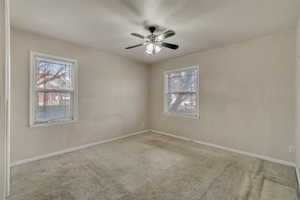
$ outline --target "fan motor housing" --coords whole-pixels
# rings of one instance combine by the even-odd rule
[[[151,33],[153,34],[155,32],[156,28],[155,26],[149,26],[149,28],[148,28]]]

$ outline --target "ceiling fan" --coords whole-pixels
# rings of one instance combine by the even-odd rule
[[[172,30],[168,30],[161,34],[154,34],[155,30],[156,32],[156,27],[154,26],[149,26],[148,29],[150,31],[150,35],[146,36],[136,33],[132,33],[130,34],[141,39],[145,40],[144,42],[133,46],[126,47],[125,49],[131,49],[136,47],[145,46],[146,46],[146,50],[145,52],[150,55],[154,55],[160,52],[163,47],[168,48],[175,50],[178,49],[179,46],[175,44],[164,42],[164,40],[175,35],[175,32]]]

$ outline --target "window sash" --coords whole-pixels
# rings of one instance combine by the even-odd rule
[[[43,89],[47,90],[47,88],[38,88],[38,85],[36,84],[37,78],[37,65],[39,61],[45,61],[49,63],[59,64],[66,65],[71,65],[71,83],[70,88],[61,88],[57,90],[74,90],[75,84],[75,71],[74,73],[75,67],[73,66],[75,66],[77,62],[72,60],[68,61],[66,58],[66,61],[62,60],[64,58],[60,58],[51,56],[51,58],[47,58],[46,56],[35,55],[32,59],[33,59],[32,66],[32,83],[35,89]]]
[[[166,102],[166,108],[168,113],[173,113],[182,115],[186,114],[187,115],[196,115],[197,113],[197,93],[167,93],[169,94],[165,94]],[[173,100],[172,97],[174,95],[178,98],[182,98],[178,103],[177,107],[173,107],[173,106],[170,101]],[[191,103],[190,105],[186,104],[187,102],[185,102],[185,104],[186,105],[182,105],[186,100],[192,100],[187,103]],[[189,112],[188,106],[191,110]],[[179,108],[184,109],[180,111]],[[195,110],[193,113],[192,109],[193,110]],[[177,110],[172,110],[175,109]]]
[[[66,93],[70,94],[70,110],[71,108],[70,115],[72,117],[68,118],[60,118],[45,120],[39,120],[36,118],[36,114],[35,112],[34,115],[34,121],[36,124],[53,123],[58,122],[62,122],[67,121],[74,120],[74,92],[72,91],[56,91],[53,93],[62,93],[66,94]],[[34,94],[34,113],[38,108],[39,106],[37,100],[37,94],[41,92],[44,93],[52,93],[54,92],[44,91],[36,91]]]
[[[174,70],[165,72],[165,78],[164,76],[165,81],[164,85],[165,83],[164,89],[165,93],[188,92],[197,92],[198,88],[198,68],[197,66],[195,67],[190,67],[182,69]],[[174,88],[169,88],[169,81],[172,81],[172,78],[169,77],[176,73],[181,73],[184,72],[192,72],[192,74],[188,74],[185,76],[195,76],[193,77],[195,81],[196,82],[192,82],[192,85],[184,89],[184,87]],[[181,77],[185,77],[180,75],[179,75]]]

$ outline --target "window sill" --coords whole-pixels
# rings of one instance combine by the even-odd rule
[[[39,127],[46,127],[54,125],[64,125],[69,124],[76,123],[80,120],[75,119],[77,120],[70,120],[62,121],[64,120],[60,121],[53,121],[42,123],[30,124],[30,128]]]
[[[180,114],[165,112],[163,112],[163,114],[169,117],[176,117],[183,118],[192,119],[196,120],[199,119],[199,115],[194,116],[196,115],[190,115]]]

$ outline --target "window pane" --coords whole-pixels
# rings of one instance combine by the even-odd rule
[[[71,89],[72,87],[72,63],[61,63],[40,58],[36,60],[36,87],[42,89]]]
[[[196,94],[194,93],[175,93],[173,94],[166,94],[167,96],[167,100],[168,112],[172,113],[181,114],[186,114],[195,115],[197,114],[196,99]]]
[[[37,92],[36,95],[36,102],[35,117],[35,121],[39,122],[43,122],[53,120],[73,120],[71,104],[72,106],[72,93],[60,92]]]
[[[197,87],[197,80],[196,82],[197,74],[197,70],[195,69],[189,69],[184,71],[172,72],[167,74],[167,87],[168,91],[166,92],[195,92]]]

